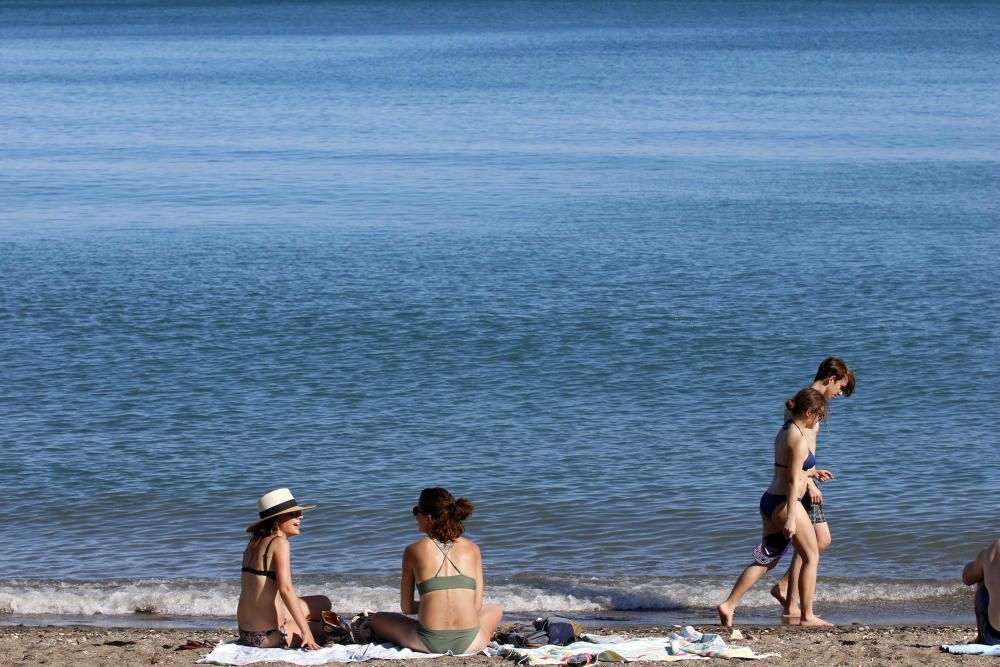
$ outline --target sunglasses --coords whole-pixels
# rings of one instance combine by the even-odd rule
[[[300,511],[293,511],[295,512],[290,512],[283,515],[289,518],[301,518],[304,514]]]
[[[412,509],[413,516],[418,516],[416,515],[421,514],[426,515],[426,512],[423,511],[419,506],[420,505],[415,505]]]

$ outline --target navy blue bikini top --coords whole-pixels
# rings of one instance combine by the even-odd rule
[[[816,465],[816,456],[810,451],[803,463],[802,470],[808,470]],[[790,419],[782,425],[782,430],[786,430],[794,423],[794,419]],[[787,468],[787,464],[782,464],[775,462],[774,467]],[[796,426],[802,434],[801,427],[800,429],[796,423]]]

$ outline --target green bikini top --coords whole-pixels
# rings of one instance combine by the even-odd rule
[[[435,591],[460,588],[475,590],[477,587],[475,579],[461,573],[459,569],[450,558],[448,554],[455,542],[442,543],[430,537],[433,543],[440,549],[444,557],[436,574],[432,577],[416,584],[417,591],[422,595]],[[447,560],[459,573],[455,575],[443,576],[439,574]]]

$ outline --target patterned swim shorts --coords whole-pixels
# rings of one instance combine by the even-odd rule
[[[258,648],[262,646],[273,634],[280,633],[280,640],[277,647],[282,648],[286,648],[288,644],[287,641],[287,632],[284,626],[265,631],[250,631],[239,629],[239,638],[237,643],[241,645]]]
[[[806,510],[812,524],[818,524],[827,522],[824,512],[822,503],[814,504],[809,500],[808,494],[801,499],[801,502]]]

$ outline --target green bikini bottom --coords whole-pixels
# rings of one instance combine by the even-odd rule
[[[475,640],[480,630],[478,626],[466,629],[458,629],[436,630],[425,628],[417,622],[417,634],[431,653],[446,653],[450,651],[456,655],[463,654]]]

